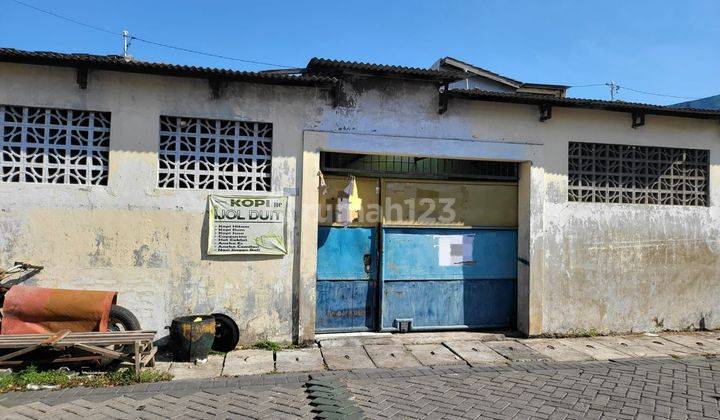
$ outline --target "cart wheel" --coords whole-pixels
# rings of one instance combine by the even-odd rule
[[[212,314],[215,319],[216,326],[215,331],[215,338],[212,347],[213,350],[220,352],[228,352],[235,349],[239,341],[239,329],[236,323],[232,319],[232,318],[224,314],[215,313],[217,314]]]
[[[112,332],[117,332],[137,330],[141,329],[140,323],[131,311],[119,305],[112,305],[110,309],[108,324],[108,330]]]
[[[141,329],[140,323],[131,311],[119,305],[112,305],[110,309],[108,324],[108,332],[119,332],[137,330]],[[120,366],[121,361],[114,359],[105,357],[100,360],[100,367],[111,370]],[[124,353],[129,353],[133,351],[132,345],[114,346],[108,346],[109,349],[118,350]]]

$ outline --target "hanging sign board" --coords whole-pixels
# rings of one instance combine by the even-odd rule
[[[287,254],[285,232],[287,197],[237,196],[208,195],[209,216],[208,249],[208,255],[256,254],[275,255]]]

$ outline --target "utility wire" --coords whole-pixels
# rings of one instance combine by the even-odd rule
[[[112,35],[122,35],[122,33],[112,31],[92,25],[83,22],[67,17],[60,15],[50,11],[39,8],[19,0],[10,0],[18,4],[42,13],[44,13],[69,22]]]
[[[181,47],[162,43],[135,36],[130,36],[129,39],[165,48],[217,58],[252,64],[262,65],[271,67],[284,68],[293,68],[293,66],[252,60],[243,59]],[[93,25],[43,9],[37,7],[19,0],[9,0],[15,3],[28,8],[75,24],[104,33],[116,36],[123,36],[123,32],[117,32]]]
[[[604,83],[597,83],[595,84],[576,85],[567,86],[569,87],[567,88],[579,88],[592,87],[603,86],[606,84]]]
[[[701,99],[696,97],[690,97],[673,95],[644,91],[631,88],[622,85],[614,84],[617,90],[622,89],[628,90],[637,93],[656,96],[672,98],[681,99],[690,99],[692,100],[697,99]],[[609,86],[609,83],[594,83],[596,84],[574,85],[568,86],[568,88],[583,88],[590,87]]]
[[[134,40],[157,46],[180,51],[202,55],[217,58],[248,63],[281,68],[292,68],[292,66],[250,60],[242,59],[211,53],[170,45],[157,42],[134,36],[129,37]]]
[[[633,89],[625,86],[619,86],[621,85],[617,86],[622,89],[624,89],[638,93],[657,96],[673,98],[680,99],[700,99],[702,98],[692,97],[680,96],[664,94],[650,92]]]
[[[135,36],[129,36],[130,40],[134,40],[152,45],[184,52],[228,60],[246,63],[281,68],[294,68],[294,66],[243,59],[212,53],[166,44]],[[43,9],[37,7],[19,0],[9,0],[15,3],[33,10],[97,31],[116,36],[123,36],[123,32],[117,32],[93,25]],[[614,85],[619,89],[624,89],[641,94],[680,99],[701,99],[699,98],[671,95],[638,90],[624,86],[618,85]],[[597,83],[593,84],[577,85],[567,86],[570,88],[581,88],[602,86],[606,86],[608,83]]]

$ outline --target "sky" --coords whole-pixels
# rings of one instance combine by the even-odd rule
[[[222,1],[134,1],[71,1],[21,0],[27,4],[113,33],[106,33],[39,12],[10,0],[0,0],[0,46],[16,49],[101,54],[121,54],[121,31],[128,30],[132,36],[156,42],[240,59],[270,63],[287,67],[303,67],[311,57],[317,57],[429,68],[438,59],[447,55],[524,82],[572,85],[567,96],[609,99],[609,88],[603,84],[612,80],[621,86],[619,100],[669,105],[689,99],[643,94],[628,89],[692,98],[720,95],[720,0],[519,0],[311,1],[248,0]],[[275,67],[184,52],[133,40],[129,53],[141,60],[248,70],[267,70]]]

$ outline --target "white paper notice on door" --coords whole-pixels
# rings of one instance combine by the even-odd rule
[[[438,262],[439,266],[454,266],[468,264],[474,264],[473,253],[474,234],[463,234],[461,235],[435,235],[434,237],[438,242]]]

